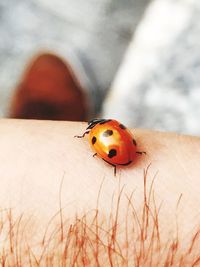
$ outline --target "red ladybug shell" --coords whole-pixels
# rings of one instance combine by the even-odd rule
[[[107,162],[113,165],[128,165],[134,160],[136,153],[136,143],[131,133],[126,128],[124,125],[115,120],[99,120],[99,122],[92,123],[92,126],[89,132],[89,141],[92,147],[99,157],[103,158]]]

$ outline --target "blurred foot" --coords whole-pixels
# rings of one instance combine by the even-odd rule
[[[13,98],[9,114],[9,117],[13,118],[30,119],[59,120],[69,120],[78,121],[87,120],[87,107],[86,98],[80,85],[71,68],[58,57],[51,54],[42,54],[36,58],[28,67],[21,82],[17,88]]]

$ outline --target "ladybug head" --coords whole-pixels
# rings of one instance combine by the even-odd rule
[[[93,119],[88,122],[88,126],[87,129],[92,129],[95,125],[100,124],[102,124],[108,121],[109,121],[111,120],[101,119]]]

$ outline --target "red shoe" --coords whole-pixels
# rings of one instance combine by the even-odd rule
[[[78,121],[87,120],[87,109],[86,98],[80,85],[71,68],[58,57],[51,54],[42,54],[35,59],[28,67],[22,80],[16,90],[9,113],[9,117],[13,118],[30,119],[59,120],[69,120]]]

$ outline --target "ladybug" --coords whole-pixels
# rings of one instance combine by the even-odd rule
[[[146,154],[146,152],[138,152],[136,148],[137,148],[137,144],[130,131],[121,123],[115,120],[111,119],[94,119],[89,122],[85,132],[81,136],[77,135],[75,137],[79,138],[83,138],[87,134],[89,134],[89,142],[91,146],[96,153],[92,156],[98,156],[102,158],[106,162],[114,167],[114,175],[116,175],[116,166],[126,166],[131,164],[134,160],[137,154]]]

